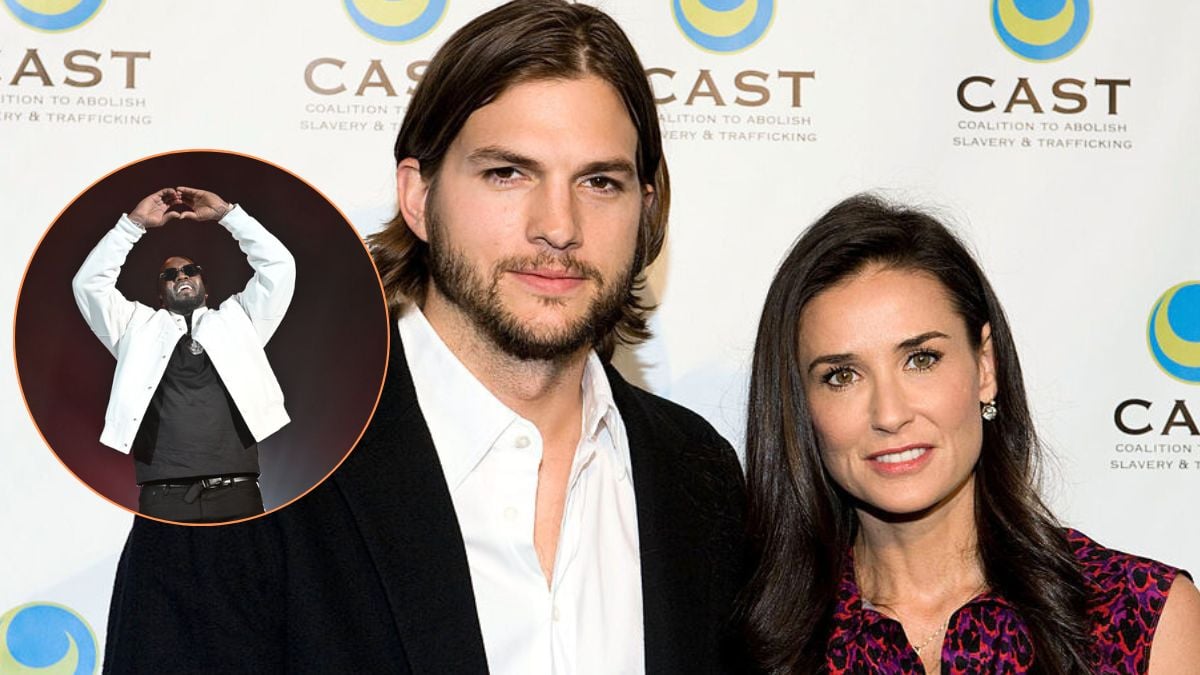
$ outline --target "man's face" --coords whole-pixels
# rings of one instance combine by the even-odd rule
[[[614,326],[634,279],[633,266],[640,216],[649,198],[636,173],[637,133],[616,91],[602,79],[587,77],[581,79],[531,81],[510,87],[492,103],[474,112],[449,148],[426,202],[425,235],[430,247],[432,281],[424,309],[436,326],[439,312],[454,312],[468,319],[498,347],[516,358],[547,360],[563,358],[589,346]]]
[[[183,270],[185,266],[193,264],[189,258],[174,256],[167,259],[160,268],[159,289],[160,300],[167,309],[179,314],[188,314],[206,303],[207,294],[202,276],[198,273],[194,276],[187,275]],[[166,280],[162,278],[163,273],[173,269],[175,271],[173,280]]]

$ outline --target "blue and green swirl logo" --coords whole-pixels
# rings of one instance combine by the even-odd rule
[[[775,0],[671,0],[675,21],[687,39],[704,50],[725,54],[740,52],[756,44],[768,31],[775,13]]]
[[[345,7],[353,20],[362,30],[372,37],[388,43],[404,43],[416,40],[426,35],[438,25],[445,14],[448,0],[344,0]]]
[[[1090,27],[1092,15],[1091,0],[992,0],[992,22],[999,40],[1014,54],[1029,61],[1042,62],[1053,61],[1065,57],[1077,48],[1085,38]]]
[[[1148,341],[1150,350],[1156,362],[1171,377],[1190,384],[1200,384],[1200,281],[1190,281],[1176,285],[1165,292],[1155,304],[1148,322]]]
[[[4,0],[4,4],[17,20],[35,29],[51,32],[62,32],[77,28],[92,18],[99,11],[105,0]]]
[[[65,606],[51,603],[36,602],[19,606],[0,616],[0,673],[42,673],[46,675],[89,675],[97,671],[97,641],[91,628],[81,616]]]

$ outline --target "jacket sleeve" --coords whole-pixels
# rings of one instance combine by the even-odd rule
[[[160,523],[136,516],[118,565],[108,618],[103,673],[283,673],[286,662],[286,595],[279,586],[285,571],[281,555],[283,544],[274,528],[263,520],[212,527],[197,527]]]
[[[123,265],[130,251],[145,233],[145,229],[130,220],[123,214],[113,229],[106,233],[90,253],[72,280],[73,295],[86,323],[114,357],[117,352],[117,346],[132,320],[138,303],[127,299],[116,289],[116,283]]]
[[[293,297],[296,278],[296,266],[294,258],[282,243],[255,219],[239,206],[235,206],[220,222],[234,237],[254,272],[246,287],[234,297],[250,319],[255,328],[261,344],[266,344],[282,321]]]

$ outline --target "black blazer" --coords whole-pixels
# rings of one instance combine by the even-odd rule
[[[450,496],[394,326],[389,371],[375,415],[356,449],[330,479],[286,509],[246,523],[215,527],[174,526],[136,517],[119,563],[110,610],[104,664],[105,672],[306,672],[485,673],[487,666],[464,546]],[[629,437],[640,540],[646,670],[648,674],[743,672],[740,642],[730,616],[746,572],[743,527],[744,489],[740,469],[732,449],[706,422],[690,411],[633,387],[609,367],[608,376]]]

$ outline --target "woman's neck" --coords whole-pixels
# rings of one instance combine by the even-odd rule
[[[975,523],[974,480],[973,475],[947,499],[921,513],[900,517],[859,508],[858,515],[860,525],[854,548],[856,576],[864,598],[888,614],[926,624],[944,620],[951,613],[986,587],[984,573],[977,554],[977,536]]]
[[[859,530],[854,546],[856,578],[863,597],[877,610],[901,623],[909,640],[929,672],[936,672],[941,650],[939,637],[944,636],[951,614],[986,588],[986,580],[977,553],[977,535],[974,517],[974,479],[973,475],[948,498],[921,513],[899,517],[862,508],[858,510]]]

